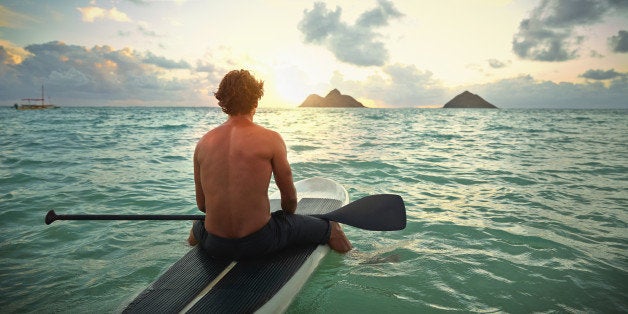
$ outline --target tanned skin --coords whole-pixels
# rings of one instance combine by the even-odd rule
[[[257,101],[250,113],[229,115],[227,121],[206,133],[198,142],[194,155],[194,176],[197,205],[200,211],[205,212],[205,228],[209,233],[226,238],[242,238],[259,230],[270,221],[270,209],[268,191],[270,180],[273,174],[281,195],[281,209],[289,214],[294,214],[297,206],[297,195],[293,180],[291,168],[288,161],[286,146],[281,136],[276,132],[255,124],[252,119],[256,111]],[[331,236],[328,243],[333,250],[344,253],[351,249],[351,245],[337,222],[331,222]],[[197,241],[191,231],[187,242],[191,245],[196,245]]]

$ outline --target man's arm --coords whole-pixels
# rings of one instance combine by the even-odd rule
[[[196,200],[197,206],[201,212],[205,212],[205,198],[201,182],[200,173],[200,165],[198,161],[198,151],[199,149],[197,145],[194,155],[193,159],[194,165],[194,178],[195,186]]]
[[[275,181],[280,191],[281,197],[281,206],[284,211],[291,214],[296,211],[297,203],[297,196],[295,187],[293,181],[292,172],[287,157],[287,150],[284,141],[278,133],[276,133],[276,138],[277,148],[271,161],[274,175]]]

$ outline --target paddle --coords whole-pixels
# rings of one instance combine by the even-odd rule
[[[310,215],[312,216],[334,221],[367,230],[378,231],[388,231],[401,230],[406,227],[406,214],[404,202],[401,196],[392,194],[379,194],[364,197],[328,213]]]
[[[405,206],[402,199],[399,195],[387,194],[379,194],[365,197],[350,203],[331,212],[324,214],[311,215],[313,216],[349,225],[366,230],[381,231],[403,230],[406,225],[406,219]],[[94,214],[60,215],[56,214],[54,210],[50,210],[45,217],[45,223],[48,225],[57,220],[204,220],[205,215],[106,215]]]

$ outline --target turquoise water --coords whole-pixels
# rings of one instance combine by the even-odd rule
[[[431,312],[628,312],[628,110],[495,110],[381,109],[309,109],[260,109],[255,121],[280,132],[287,143],[295,180],[321,175],[344,184],[353,200],[377,192],[402,194],[408,210],[408,228],[397,232],[374,232],[344,227],[356,249],[347,255],[329,254],[290,307],[289,313],[317,312],[396,313]],[[189,222],[57,222],[47,227],[43,216],[50,208],[62,213],[179,213],[196,214],[191,159],[195,143],[205,131],[226,119],[217,108],[64,108],[47,111],[0,110],[0,309],[5,312],[116,312],[189,249],[185,244]]]

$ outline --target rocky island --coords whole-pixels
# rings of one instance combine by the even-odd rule
[[[443,108],[491,108],[496,109],[497,107],[488,102],[481,97],[468,91],[464,91],[464,92],[458,95],[444,105]]]
[[[324,98],[316,94],[312,94],[308,96],[305,100],[299,107],[336,107],[334,108],[347,107],[364,108],[366,107],[352,97],[348,95],[342,95],[337,89],[333,89]]]

